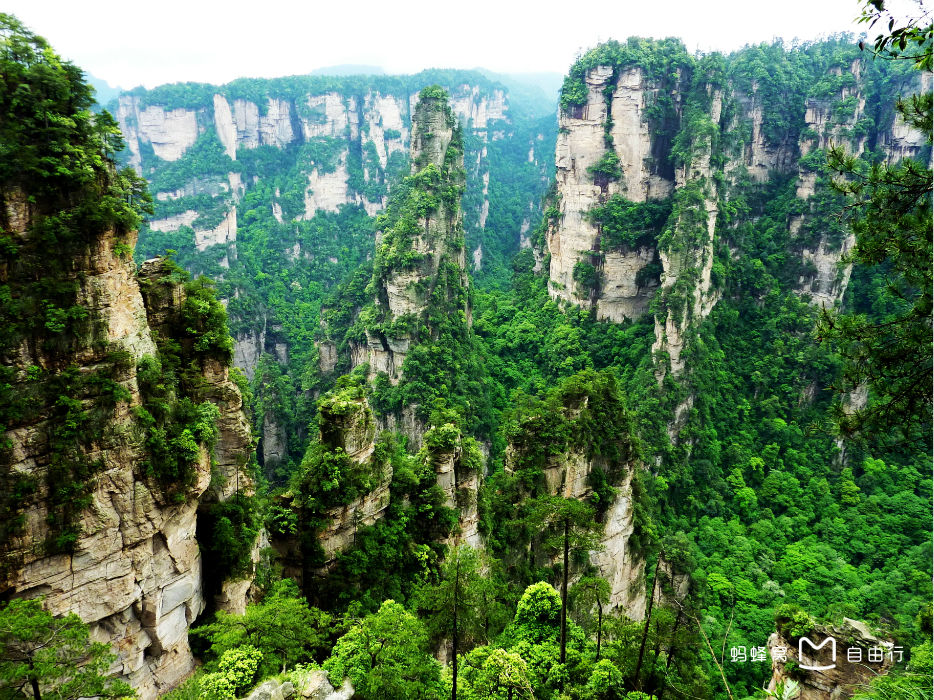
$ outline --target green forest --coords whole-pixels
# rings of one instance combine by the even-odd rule
[[[888,24],[882,1],[857,6],[872,38],[750,45],[732,53],[691,54],[679,39],[608,41],[578,55],[553,101],[477,71],[428,70],[414,75],[243,79],[221,86],[187,82],[123,92],[138,109],[192,110],[198,135],[179,158],[166,160],[141,138],[137,163],[113,116],[124,102],[99,107],[83,73],[10,15],[0,15],[0,431],[0,690],[5,698],[129,697],[136,694],[124,647],[104,645],[73,610],[47,607],[59,582],[22,597],[28,562],[78,560],[113,459],[136,460],[131,472],[157,496],[140,507],[195,512],[204,606],[181,623],[197,664],[163,693],[173,700],[255,698],[630,700],[824,697],[802,658],[775,662],[774,645],[831,636],[856,645],[882,640],[900,653],[878,676],[833,677],[846,698],[932,698],[932,200],[932,27],[928,18]],[[329,124],[311,97],[328,94],[363,109],[376,96],[404,101],[406,133],[379,125],[385,154],[360,130],[229,150],[206,113],[216,96],[255,103],[262,117],[274,99],[294,105],[294,124]],[[598,233],[572,266],[575,288],[565,295],[551,276],[568,241],[568,169],[559,156],[599,106],[601,155],[572,174],[597,194],[582,219]],[[150,352],[119,349],[83,280],[121,266],[131,270],[153,338]],[[634,70],[647,89],[642,113],[651,148],[640,165],[672,188],[652,198],[627,190],[614,90]],[[608,260],[639,254],[643,262],[626,281],[649,297],[643,313],[617,322],[602,316],[597,303],[618,280]],[[236,490],[219,467],[230,408],[241,400],[253,441],[238,459]],[[346,203],[309,212],[313,178],[346,170]],[[40,479],[23,468],[25,427],[41,421],[48,430]],[[502,95],[508,110],[482,128],[457,114],[458,99],[495,101]],[[234,209],[236,240],[204,246],[197,239]],[[217,602],[240,582],[250,601],[236,612]],[[899,159],[895,127],[922,135]],[[149,224],[189,212],[189,223],[164,231]],[[757,157],[774,159],[763,176],[746,166]],[[22,537],[42,528],[42,541],[26,552]],[[821,305],[829,273],[836,301]],[[139,605],[140,628],[158,631]]]

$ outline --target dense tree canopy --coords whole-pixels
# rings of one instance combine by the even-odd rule
[[[116,657],[107,645],[90,639],[88,626],[74,613],[58,618],[45,610],[41,599],[13,599],[0,610],[0,692],[6,699],[31,695],[34,700],[74,700],[87,697],[122,697],[135,695],[133,689],[124,682],[106,678],[109,666]]]

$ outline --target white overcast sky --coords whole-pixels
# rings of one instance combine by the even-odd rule
[[[125,88],[182,81],[224,83],[239,77],[271,77],[306,73],[318,67],[350,63],[382,66],[388,73],[409,73],[432,67],[470,68],[482,67],[501,72],[565,72],[579,51],[609,38],[624,39],[629,36],[680,37],[690,51],[730,50],[775,38],[807,40],[842,31],[860,32],[863,28],[853,22],[860,10],[859,0],[587,0],[541,1],[477,0],[455,4],[441,0],[407,0],[403,2],[376,2],[372,0],[309,0],[305,2],[180,0],[4,0],[0,9],[15,15],[35,33],[45,37],[59,53],[95,76]]]

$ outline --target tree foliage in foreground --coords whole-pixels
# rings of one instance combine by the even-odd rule
[[[925,162],[906,159],[898,163],[867,163],[836,147],[828,155],[828,165],[837,176],[834,187],[848,197],[847,213],[856,241],[847,261],[878,271],[885,278],[885,285],[871,312],[840,314],[825,310],[819,325],[819,335],[835,344],[845,363],[839,389],[845,393],[868,387],[870,398],[868,405],[854,410],[840,409],[836,419],[843,435],[894,436],[912,441],[924,436],[929,446],[932,411],[932,301],[934,242],[932,211],[932,170]],[[920,67],[930,65],[931,25],[920,27],[910,24],[903,35],[880,36],[876,41],[877,55],[893,58],[910,58]],[[930,92],[899,100],[895,109],[908,125],[932,138],[932,96]],[[906,54],[908,44],[922,52]],[[882,10],[882,1],[866,3]]]
[[[331,616],[315,608],[310,608],[300,594],[297,586],[290,578],[278,582],[261,602],[248,605],[245,614],[241,616],[219,612],[216,621],[195,631],[196,635],[207,640],[211,643],[210,655],[219,659],[229,651],[249,644],[261,654],[260,675],[267,675],[278,672],[320,654],[327,640],[326,631],[331,621]]]
[[[123,697],[135,695],[135,691],[125,682],[106,678],[104,674],[115,657],[107,644],[91,641],[88,627],[74,612],[62,617],[56,617],[44,609],[42,599],[17,599],[9,602],[0,612],[0,698],[17,698],[29,693],[36,700],[72,700],[89,697]]]
[[[440,665],[428,652],[428,636],[423,623],[400,604],[386,599],[377,612],[367,616],[353,625],[349,631],[337,641],[330,658],[325,662],[324,667],[333,679],[349,678],[355,690],[355,696],[365,700],[436,700],[442,696]]]

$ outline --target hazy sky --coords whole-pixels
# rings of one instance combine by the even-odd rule
[[[49,40],[58,52],[97,77],[124,88],[180,81],[223,83],[242,76],[268,77],[306,73],[317,67],[350,63],[382,66],[387,72],[414,72],[428,67],[485,68],[502,72],[565,72],[579,51],[609,38],[623,39],[632,35],[682,38],[689,50],[730,50],[776,37],[810,39],[841,31],[862,31],[853,21],[861,9],[857,0],[566,0],[560,4],[547,1],[475,0],[456,4],[432,0],[377,2],[370,0],[309,0],[305,2],[174,0],[4,0],[3,10],[17,15],[31,30]]]

